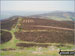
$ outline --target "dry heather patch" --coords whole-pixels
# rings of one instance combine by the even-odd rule
[[[7,42],[12,39],[12,36],[10,32],[8,32],[0,30],[1,31],[1,35],[0,40],[1,38],[1,44]]]

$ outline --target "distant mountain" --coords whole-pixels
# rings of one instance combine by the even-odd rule
[[[14,16],[27,16],[39,14],[43,13],[41,14],[48,12],[46,11],[1,11],[1,13],[0,20],[1,20]]]
[[[59,11],[55,11],[53,12],[47,13],[35,15],[29,16],[35,18],[40,18],[51,19],[61,21],[75,21],[75,12],[67,12]]]

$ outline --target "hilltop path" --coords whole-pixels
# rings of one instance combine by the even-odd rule
[[[74,31],[74,29],[66,28],[60,27],[48,26],[36,25],[32,25],[35,27],[40,27],[51,28],[58,29],[65,30],[69,30]]]

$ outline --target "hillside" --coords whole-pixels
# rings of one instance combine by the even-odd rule
[[[45,13],[43,14],[33,15],[30,17],[37,18],[43,18],[56,20],[61,21],[75,21],[75,12],[69,12],[57,11],[52,11],[54,12]]]
[[[15,17],[11,17],[5,20],[2,20],[0,21],[1,29],[5,29],[10,30],[15,27],[15,26],[17,22],[18,18],[14,16]]]
[[[18,31],[16,32],[15,33],[17,39],[25,41],[35,42],[48,43],[73,43],[74,39],[74,31],[73,30],[74,26],[74,22],[72,21],[58,21],[46,19],[42,19],[36,18],[38,19],[33,18],[29,18],[23,17],[19,23],[17,27],[18,27]]]
[[[59,53],[59,49],[64,50],[70,50],[74,49],[74,44],[73,46],[74,42],[74,21],[58,21],[50,19],[44,19],[46,18],[42,19],[38,18],[34,18],[26,17],[18,16],[16,17],[12,17],[8,19],[4,20],[1,20],[0,23],[2,27],[1,26],[0,33],[1,38],[0,36],[1,41],[0,42],[0,48],[1,52],[0,54],[3,55],[10,55],[8,56],[12,55],[17,56],[15,55],[20,56],[22,55],[27,56],[31,56],[29,55],[35,56],[39,53],[41,52],[42,54],[39,55],[41,56],[41,55],[43,56],[43,54],[46,56],[46,55],[51,56],[49,55],[54,56],[52,55],[57,56],[59,55],[58,51]]]
[[[74,39],[74,30],[73,32],[74,26],[74,22],[72,21],[59,21],[48,19],[33,18],[26,17],[22,17],[18,16],[20,17],[10,17],[13,19],[9,19],[1,21],[1,29],[10,30],[16,29],[14,31],[14,32],[17,39],[24,41],[34,42],[41,43],[73,43]]]

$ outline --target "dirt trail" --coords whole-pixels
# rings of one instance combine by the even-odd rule
[[[74,31],[75,29],[67,28],[60,27],[48,26],[36,25],[32,25],[35,27],[40,27],[51,28],[58,29],[65,30],[69,30]]]

